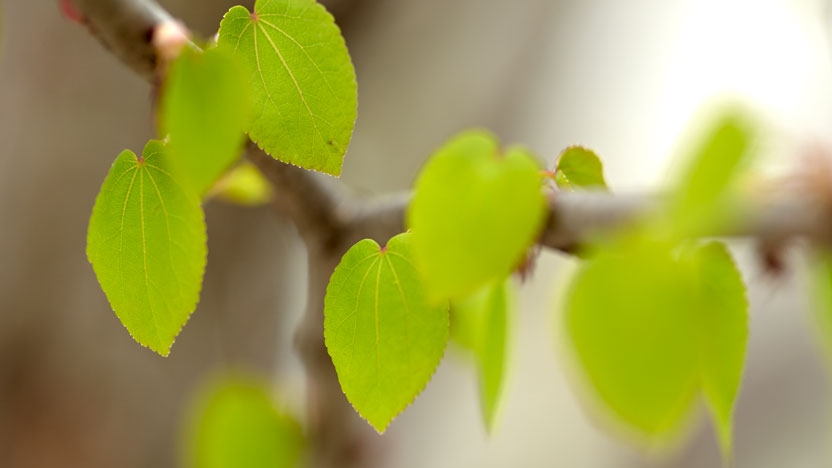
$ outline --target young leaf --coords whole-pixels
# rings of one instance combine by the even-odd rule
[[[560,188],[568,190],[573,190],[576,188],[595,188],[606,189],[607,187],[603,174],[603,166],[599,157],[592,151],[586,148],[579,146],[573,146],[566,149],[560,154],[555,171],[555,181]]]
[[[696,334],[691,323],[693,296],[687,282],[688,275],[671,256],[669,248],[639,239],[622,241],[620,245],[600,252],[595,259],[587,263],[574,279],[566,304],[566,330],[579,363],[594,394],[612,414],[644,440],[659,442],[668,440],[684,420],[698,389]]]
[[[212,48],[199,52],[186,47],[172,64],[164,85],[159,113],[162,134],[168,136],[170,150],[173,155],[179,177],[193,188],[198,195],[204,194],[219,177],[240,156],[250,107],[247,78],[237,60],[231,53],[223,48]]]
[[[233,468],[240,467],[253,468],[296,467],[301,459],[305,444],[300,425],[289,416],[277,410],[265,388],[251,380],[231,378],[216,383],[202,395],[197,412],[188,427],[188,444],[186,448],[187,466],[191,468]]]
[[[164,356],[168,354],[176,336],[187,321],[197,304],[206,262],[206,229],[199,199],[171,176],[169,156],[161,141],[149,141],[139,159],[129,150],[122,152],[115,161],[97,197],[90,221],[87,239],[87,256],[113,310],[135,340]]]
[[[539,168],[533,157],[524,148],[514,147],[501,151],[495,138],[485,131],[470,131],[457,136],[437,151],[422,171],[416,183],[414,195],[407,214],[407,222],[413,233],[414,255],[431,301],[465,297],[490,281],[508,275],[520,262],[542,228],[545,217],[545,204]]]
[[[713,417],[724,453],[730,459],[732,414],[741,379],[747,336],[747,302],[741,277],[724,245],[714,242],[688,250],[678,259],[671,254],[670,245],[635,237],[619,239],[586,265],[576,278],[567,300],[566,328],[579,362],[594,393],[614,416],[649,442],[666,442],[682,424],[696,394],[701,391]]]
[[[433,306],[426,303],[419,277],[412,264],[410,242],[412,234],[406,233],[393,238],[383,250],[370,239],[358,242],[344,256],[331,277],[325,297],[324,322],[325,342],[346,396],[359,413],[379,432],[383,432],[394,417],[413,401],[430,379],[444,352],[448,334],[449,323],[447,303]]]
[[[351,137],[357,110],[357,91],[354,70],[342,36],[331,15],[314,0],[256,0],[253,13],[241,6],[232,7],[221,21],[218,44],[230,47],[246,63],[254,105],[254,117],[248,128],[249,136],[270,155],[282,161],[334,175],[340,175],[344,155]]]
[[[480,395],[484,420],[489,431],[493,429],[495,417],[503,384],[506,362],[507,325],[513,293],[511,279],[490,284],[467,299],[453,302],[451,306],[451,337],[464,346],[474,352],[480,376]]]
[[[212,188],[206,196],[211,197],[216,197],[225,201],[241,205],[250,206],[262,205],[268,203],[273,195],[272,187],[259,170],[253,165],[247,162],[243,162],[226,173]]]
[[[745,116],[735,113],[728,113],[716,122],[693,154],[690,168],[683,178],[670,205],[671,224],[675,231],[684,235],[702,229],[715,222],[713,218],[719,211],[720,205],[724,200],[750,149],[752,138],[752,128]]]
[[[722,243],[711,242],[695,250],[692,261],[696,278],[690,283],[698,286],[697,294],[698,299],[695,317],[698,333],[698,342],[702,391],[713,418],[724,454],[730,459],[732,450],[732,420],[734,404],[737,397],[741,380],[748,333],[747,317],[748,305],[745,295],[745,286],[728,250]]]

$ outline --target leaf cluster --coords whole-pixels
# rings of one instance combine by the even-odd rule
[[[203,202],[214,197],[244,205],[265,204],[274,197],[268,183],[253,166],[237,162],[248,138],[277,160],[338,177],[356,120],[357,96],[355,75],[345,43],[331,15],[314,0],[257,0],[252,11],[237,5],[221,21],[217,45],[186,47],[166,69],[158,109],[159,139],[150,141],[139,156],[127,149],[116,158],[95,201],[87,236],[87,256],[113,310],[136,341],[165,356],[198,303],[207,254]],[[486,130],[467,130],[440,146],[420,172],[406,216],[407,230],[380,247],[372,238],[355,243],[344,255],[331,276],[324,302],[324,339],[345,396],[376,431],[383,432],[429,383],[451,338],[474,356],[486,428],[493,429],[507,371],[514,292],[512,273],[528,270],[549,214],[547,200],[569,190],[608,190],[600,157],[587,147],[573,146],[561,152],[552,171],[546,170],[525,146],[503,146]],[[695,238],[724,224],[738,175],[747,164],[757,129],[743,113],[729,110],[703,135],[689,157],[690,165],[661,211],[637,224],[582,245],[585,260],[565,294],[561,325],[574,368],[573,377],[590,410],[639,444],[664,445],[681,433],[700,396],[711,413],[727,461],[732,453],[732,413],[740,388],[748,334],[748,306],[743,280],[726,246],[718,241],[700,242]],[[275,408],[269,393],[248,378],[231,378],[208,390],[192,426],[188,463],[196,467],[245,466],[292,466],[301,461],[303,440],[298,423]],[[818,299],[825,311],[830,309],[830,262],[826,256],[818,265]]]

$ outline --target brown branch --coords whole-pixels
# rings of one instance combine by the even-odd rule
[[[354,203],[352,194],[332,177],[312,172],[275,160],[260,149],[253,143],[249,141],[246,151],[247,159],[255,165],[271,183],[275,192],[273,205],[277,212],[287,217],[293,221],[310,249],[313,244],[328,251],[327,246],[337,245],[337,238],[344,229],[347,207]]]
[[[174,19],[154,1],[113,1],[91,0],[71,0],[94,36],[128,66],[147,79],[154,78],[156,71],[157,55],[152,43],[153,34],[157,26]]]

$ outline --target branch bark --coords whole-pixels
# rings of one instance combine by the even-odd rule
[[[274,186],[276,211],[294,222],[306,244],[309,256],[309,285],[306,317],[296,333],[296,344],[307,370],[308,380],[308,425],[313,446],[312,455],[314,467],[370,466],[371,431],[358,419],[341,392],[335,373],[323,342],[323,300],[330,275],[345,251],[359,239],[371,238],[382,244],[405,229],[405,215],[410,195],[360,199],[336,179],[279,162],[249,143],[246,148],[246,157],[257,166]],[[151,82],[157,79],[159,60],[152,38],[162,25],[169,24],[175,20],[152,0],[72,0],[91,33],[123,62]],[[595,235],[623,226],[660,208],[660,197],[640,194],[624,195],[554,192],[549,195],[549,214],[538,244],[551,249],[572,252]],[[766,245],[778,245],[792,237],[801,236],[827,244],[832,238],[832,209],[822,200],[805,196],[749,199],[731,209],[731,223],[720,232],[706,233],[715,236],[753,236]]]

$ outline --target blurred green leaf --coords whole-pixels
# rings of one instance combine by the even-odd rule
[[[613,248],[602,250],[596,258],[585,265],[574,279],[566,304],[566,330],[579,362],[594,393],[616,418],[645,438],[652,441],[666,440],[675,433],[688,411],[697,391],[697,353],[695,336],[691,324],[693,297],[687,283],[688,277],[671,255],[669,247],[636,238],[623,240]]]
[[[672,244],[662,243],[643,235],[629,235],[615,240],[584,266],[573,281],[566,303],[566,330],[591,392],[611,414],[644,441],[661,444],[670,441],[686,420],[696,394],[701,391],[713,416],[724,452],[730,458],[733,409],[741,380],[747,337],[747,303],[742,279],[724,245],[715,242],[685,250],[681,258],[677,258]]]
[[[187,466],[191,468],[296,468],[303,454],[305,444],[300,425],[288,415],[277,409],[265,387],[254,381],[238,378],[229,378],[216,383],[206,390],[200,399],[197,412],[188,427]]]
[[[160,141],[149,141],[139,159],[129,150],[122,152],[115,161],[104,182],[95,203],[89,225],[87,239],[87,256],[115,313],[136,341],[165,356],[198,302],[206,260],[206,229],[199,199],[190,190],[183,190],[180,181],[171,177],[170,156]]]
[[[513,147],[501,152],[495,138],[485,131],[468,131],[457,136],[437,151],[422,171],[416,183],[414,195],[407,214],[407,222],[413,233],[414,256],[430,299],[434,301],[465,297],[492,280],[506,276],[520,264],[526,251],[534,242],[543,226],[545,218],[545,204],[539,167],[533,157],[523,148]]]
[[[711,242],[696,249],[689,259],[695,276],[691,284],[698,286],[697,294],[698,300],[695,318],[698,332],[702,392],[713,418],[724,454],[730,459],[732,452],[732,419],[734,406],[740,386],[748,335],[748,304],[745,294],[745,287],[741,276],[724,244],[716,242]]]
[[[273,195],[273,191],[269,182],[255,166],[247,162],[243,162],[226,173],[212,188],[208,195],[236,204],[248,206],[254,206],[266,204],[270,201]]]
[[[684,236],[698,233],[723,220],[719,220],[720,211],[733,182],[743,166],[751,146],[753,135],[752,127],[749,119],[738,112],[727,112],[716,121],[692,153],[690,166],[680,182],[670,205],[670,220],[673,231]]]
[[[489,431],[493,430],[495,417],[502,389],[506,366],[507,326],[513,295],[511,280],[507,279],[490,284],[467,299],[451,302],[451,337],[458,343],[474,352],[480,376],[480,393],[484,420]]]
[[[830,359],[832,362],[832,252],[825,248],[816,248],[812,253],[812,290],[816,315],[823,343]]]
[[[232,53],[222,48],[210,48],[201,53],[186,47],[172,64],[163,88],[159,115],[162,133],[168,136],[170,149],[182,178],[201,196],[208,190],[224,171],[228,169],[241,153],[250,106],[247,78],[237,60]]]
[[[572,190],[576,188],[595,188],[608,189],[603,174],[603,166],[601,160],[593,151],[583,147],[577,146],[572,146],[563,151],[560,155],[555,170],[555,180],[558,186],[563,189]]]
[[[379,432],[383,432],[394,417],[413,401],[430,379],[444,352],[448,336],[449,323],[447,303],[431,306],[425,300],[420,278],[412,263],[411,252],[411,234],[407,233],[392,238],[383,250],[370,239],[359,241],[345,254],[330,279],[325,299],[324,318],[324,338],[343,391],[356,410]]]
[[[271,156],[282,161],[333,175],[339,175],[355,122],[357,110],[357,90],[354,70],[342,36],[331,15],[315,0],[256,0],[253,14],[241,6],[231,7],[222,20],[219,33],[219,44],[231,48],[246,64],[254,106],[254,117],[248,128],[249,136]]]
[[[828,366],[832,361],[832,253],[827,246],[816,246],[811,251],[811,288],[814,310],[814,317],[816,321],[819,342],[825,352]]]

